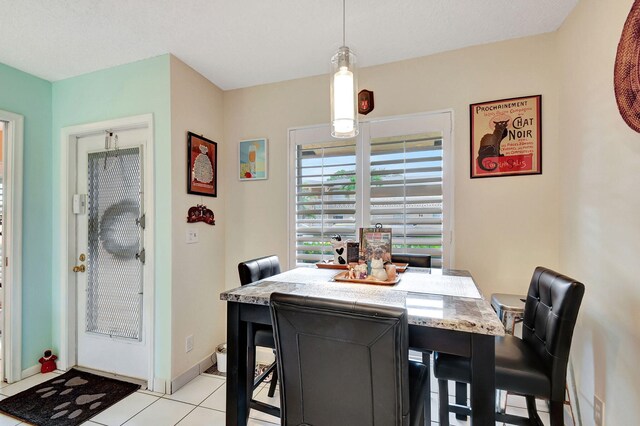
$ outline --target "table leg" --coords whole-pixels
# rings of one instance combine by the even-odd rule
[[[455,382],[455,399],[456,405],[467,406],[467,384],[462,382]],[[467,415],[461,414],[456,414],[456,419],[466,421],[467,419]]]
[[[247,387],[248,383],[247,375],[247,329],[246,324],[242,323],[240,319],[240,304],[235,302],[227,302],[227,362],[226,401],[226,426],[246,426],[248,421],[249,407],[249,402],[247,398],[248,391]]]
[[[495,425],[495,405],[496,401],[495,382],[495,337],[487,335],[473,334],[471,351],[472,355],[471,360],[471,396],[472,420],[471,422],[473,426],[491,426]]]
[[[431,351],[422,351],[422,363],[426,366],[428,378],[426,386],[424,402],[423,413],[423,424],[431,424],[431,391],[430,387],[431,381],[431,375],[430,371],[431,365]]]

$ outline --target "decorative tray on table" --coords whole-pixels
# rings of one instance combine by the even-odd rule
[[[349,271],[345,271],[339,273],[333,277],[333,281],[344,282],[355,283],[375,285],[388,285],[388,286],[397,284],[400,280],[401,276],[397,274],[395,280],[391,281],[381,281],[371,277],[367,279],[352,279],[348,278]]]
[[[316,267],[322,269],[337,269],[348,270],[348,264],[336,264],[332,261],[327,261],[325,262],[320,262],[316,263]],[[396,266],[396,272],[405,272],[409,264],[407,263],[394,263]]]

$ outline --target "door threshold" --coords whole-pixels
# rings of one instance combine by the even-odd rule
[[[148,390],[148,382],[145,380],[122,375],[117,374],[94,369],[86,367],[78,366],[71,367],[79,371],[80,371],[97,375],[109,378],[111,378],[131,383],[141,386],[141,390]]]

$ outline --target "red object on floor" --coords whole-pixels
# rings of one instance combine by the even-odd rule
[[[46,373],[54,371],[57,369],[56,363],[57,355],[52,354],[51,350],[44,351],[44,356],[39,359],[39,362],[42,364],[41,369],[41,373]]]

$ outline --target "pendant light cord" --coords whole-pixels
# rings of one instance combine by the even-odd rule
[[[345,9],[345,4],[346,0],[343,0],[343,41],[342,45],[345,46],[346,44],[345,39],[346,41],[345,33],[346,29],[346,25],[345,22],[346,22],[345,18],[346,14]]]

